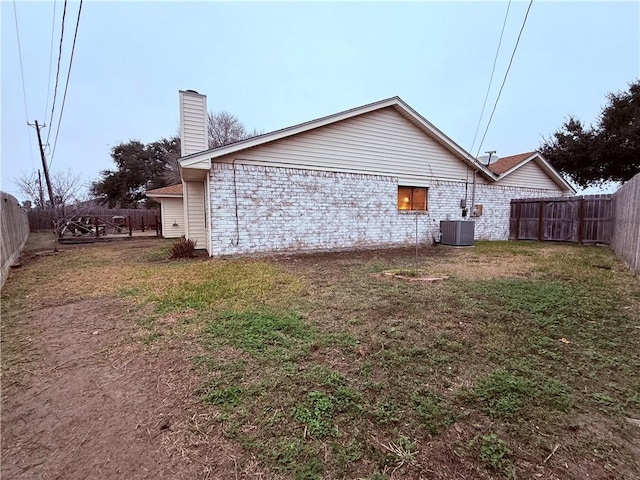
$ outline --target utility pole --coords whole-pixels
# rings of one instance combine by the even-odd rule
[[[39,192],[40,208],[44,208],[44,194],[42,184],[41,173],[39,169],[38,170],[38,180]]]
[[[55,204],[53,191],[49,175],[49,172],[47,164],[43,146],[40,131],[40,127],[37,120],[35,120],[35,128],[36,128],[39,145],[45,178],[47,186],[50,202],[51,207],[54,213],[54,228],[56,237],[53,249],[53,252],[58,252],[57,244],[59,232],[58,221],[57,216],[55,212]],[[42,188],[40,188],[41,201],[44,201],[43,197]],[[39,180],[40,178],[40,172],[39,174]],[[41,186],[41,179],[40,184]],[[44,208],[44,202],[43,205]]]
[[[55,209],[55,205],[53,191],[49,175],[49,173],[44,150],[40,133],[40,127],[36,119],[35,123],[41,156],[45,178],[47,186],[51,207]]]

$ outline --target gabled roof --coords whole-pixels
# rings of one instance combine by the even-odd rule
[[[497,181],[502,179],[514,172],[528,163],[534,161],[541,167],[550,178],[564,189],[573,193],[577,192],[559,173],[546,159],[543,155],[536,151],[532,151],[524,153],[500,158],[499,160],[489,165],[489,169],[498,176]]]
[[[254,137],[231,144],[182,157],[180,161],[181,168],[194,169],[208,169],[210,160],[271,142],[371,112],[385,108],[392,107],[408,120],[442,145],[472,168],[477,169],[490,180],[496,180],[497,176],[489,169],[475,160],[471,155],[412,108],[399,97],[395,96],[390,98],[337,113]]]
[[[182,183],[174,185],[146,191],[146,195],[149,197],[164,198],[166,197],[169,198],[174,197],[179,198],[183,196],[183,187]]]
[[[533,151],[524,153],[500,158],[499,160],[493,163],[488,166],[491,171],[497,175],[500,175],[508,171],[533,155],[538,152]]]

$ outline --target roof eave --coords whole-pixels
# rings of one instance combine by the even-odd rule
[[[183,194],[173,194],[163,193],[158,194],[150,193],[146,193],[146,196],[150,198],[183,198]]]
[[[515,171],[537,158],[541,163],[541,168],[549,175],[550,175],[555,182],[566,190],[574,194],[578,193],[547,160],[538,152],[533,152],[531,155],[498,176],[497,181],[500,181]]]

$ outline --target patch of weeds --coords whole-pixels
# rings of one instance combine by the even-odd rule
[[[619,414],[623,412],[623,407],[621,403],[615,399],[608,395],[604,393],[594,393],[589,396],[596,405],[599,410],[610,415]]]
[[[211,405],[221,406],[228,409],[232,409],[239,405],[245,393],[243,388],[238,385],[233,385],[226,387],[220,387],[217,385],[213,385],[205,394],[203,397],[203,401]]]
[[[320,365],[314,364],[304,372],[304,377],[318,386],[324,386],[334,388],[336,388],[347,384],[347,380],[343,374],[334,370],[324,367]]]
[[[345,444],[341,443],[332,443],[332,450],[338,464],[342,469],[351,463],[359,460],[363,456],[362,445],[354,439]]]
[[[629,408],[635,408],[640,409],[640,392],[639,394],[640,388],[636,387],[633,391],[633,393],[629,394],[626,399],[626,403]]]
[[[448,371],[449,367],[454,363],[451,356],[440,352],[434,349],[432,350],[420,347],[399,347],[401,348],[385,349],[375,354],[381,367],[391,371],[397,371],[400,369],[404,371],[411,371],[413,375],[419,376],[422,373],[432,373],[436,371]]]
[[[493,469],[500,472],[507,473],[511,466],[511,463],[509,459],[511,452],[508,447],[506,442],[494,433],[481,436],[478,440],[477,436],[472,442],[472,443],[480,441],[480,446],[479,453],[480,459],[484,464]]]
[[[388,476],[386,474],[379,471],[375,471],[372,475],[367,478],[366,480],[388,480]]]
[[[531,381],[521,376],[512,373],[504,369],[497,369],[486,378],[479,382],[474,389],[475,394],[487,402],[487,408],[489,412],[493,417],[502,418],[510,418],[517,414],[524,406],[526,401],[530,399],[534,396],[535,389]]]
[[[186,264],[174,263],[163,267],[179,273],[174,274],[178,280],[173,279],[171,288],[156,289],[156,295],[150,298],[157,303],[157,311],[161,313],[188,309],[201,310],[216,308],[231,310],[252,310],[265,306],[289,308],[298,302],[301,284],[298,278],[269,263],[243,260],[233,260],[224,262],[198,262]]]
[[[570,411],[573,406],[573,399],[567,386],[562,382],[555,380],[549,380],[542,384],[539,390],[538,396],[536,400],[539,404],[559,411],[566,412]]]
[[[411,277],[413,278],[418,277],[422,274],[419,270],[408,268],[398,268],[394,269],[387,270],[383,273],[388,273],[392,275],[397,276]]]
[[[406,339],[406,333],[405,329],[399,327],[391,326],[381,330],[381,334],[386,337],[390,339],[398,340],[402,340]]]
[[[570,410],[573,402],[565,384],[555,380],[543,381],[532,373],[525,377],[523,373],[510,371],[503,368],[498,368],[475,386],[474,392],[477,396],[486,401],[489,414],[493,417],[507,419],[512,418],[528,405],[541,406],[566,412]]]
[[[219,362],[210,356],[211,355],[204,354],[200,355],[197,355],[192,358],[192,361],[195,367],[205,367],[209,370],[214,370],[219,366]]]
[[[125,287],[120,289],[119,289],[117,293],[119,296],[128,297],[136,297],[140,295],[142,291],[139,287]]]
[[[437,435],[443,427],[450,425],[454,420],[451,410],[446,401],[434,393],[424,390],[415,391],[411,396],[411,403],[421,421],[422,425],[433,435]]]
[[[406,464],[411,465],[417,464],[415,458],[418,452],[417,449],[417,445],[405,436],[401,436],[394,442],[389,442],[389,444],[382,444],[382,447],[388,452],[385,461],[385,466],[394,466],[395,471]]]
[[[167,260],[170,256],[171,246],[162,246],[164,247],[159,247],[151,249],[143,255],[143,260],[149,262],[158,262]]]
[[[384,264],[379,264],[375,263],[377,264],[372,264],[367,267],[367,270],[373,273],[380,273],[389,270],[389,266]]]
[[[399,421],[401,412],[397,404],[396,400],[392,398],[379,402],[374,405],[374,409],[371,413],[378,423],[382,425]]]
[[[162,337],[162,333],[157,331],[155,331],[141,337],[140,340],[143,344],[148,345]]]
[[[193,357],[192,361],[195,367],[199,368],[203,368],[211,372],[218,373],[226,378],[241,379],[246,366],[246,362],[243,360],[238,360],[224,361],[216,359],[206,354],[201,354]]]
[[[358,338],[350,334],[346,333],[333,333],[325,333],[320,336],[315,340],[317,344],[322,347],[332,347],[330,346],[340,347],[348,349],[353,349],[357,347],[360,343]]]
[[[367,360],[367,361],[363,362],[358,371],[358,375],[367,378],[371,378],[373,373],[373,365],[371,361]]]
[[[321,478],[325,468],[319,458],[319,450],[298,438],[287,438],[285,437],[277,441],[267,456],[273,461],[275,469],[292,474],[293,478],[300,480],[311,480]]]
[[[534,398],[535,394],[535,385],[530,379],[525,377],[522,373],[515,373],[502,368],[495,370],[487,377],[479,382],[474,389],[476,394],[487,402],[489,413],[493,416],[499,418],[510,418],[520,412],[527,402]]]
[[[306,425],[308,433],[313,437],[320,438],[324,438],[334,433],[333,423],[334,403],[334,399],[330,396],[323,392],[315,391],[308,393],[304,403],[296,405],[294,409],[294,419]]]
[[[298,314],[294,313],[283,315],[267,312],[248,312],[240,313],[233,312],[220,315],[217,319],[208,323],[202,336],[204,343],[209,346],[228,345],[233,346],[255,356],[264,355],[270,351],[279,349],[287,351],[296,346],[305,347],[314,339],[314,333],[305,324]]]
[[[334,398],[336,412],[348,412],[355,415],[359,415],[364,409],[362,402],[362,395],[357,391],[351,388],[343,386],[339,386],[335,391]]]

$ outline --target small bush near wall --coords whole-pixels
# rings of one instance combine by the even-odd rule
[[[186,239],[185,236],[182,236],[179,242],[174,244],[171,249],[171,259],[187,258],[191,258],[195,256],[195,252],[196,242],[190,239]]]

